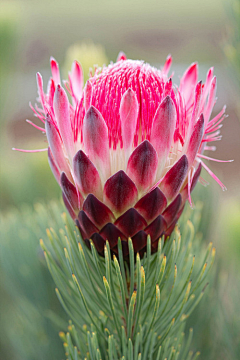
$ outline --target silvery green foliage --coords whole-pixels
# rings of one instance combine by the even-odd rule
[[[58,298],[70,319],[69,330],[66,334],[60,333],[63,340],[67,359],[79,360],[83,359],[98,360],[102,359],[117,360],[177,359],[182,360],[196,359],[200,353],[193,353],[189,350],[192,333],[192,329],[186,339],[183,332],[186,320],[202,298],[206,284],[206,277],[213,263],[215,252],[210,242],[205,256],[201,256],[193,224],[197,227],[200,217],[199,213],[196,209],[192,214],[192,222],[187,220],[189,213],[184,215],[180,224],[181,234],[177,227],[169,240],[164,243],[160,238],[157,253],[151,255],[151,241],[149,237],[147,251],[142,259],[134,253],[131,238],[128,242],[129,250],[129,263],[125,262],[122,255],[121,240],[118,245],[118,257],[112,254],[107,242],[103,258],[98,254],[92,242],[90,251],[86,246],[72,222],[68,222],[65,213],[63,217],[62,229],[57,232],[52,229],[46,231],[51,244],[47,246],[41,241],[49,269],[57,286],[56,291]],[[194,250],[198,255],[195,262]]]
[[[22,206],[20,211],[13,209],[7,213],[0,213],[0,272],[1,276],[0,285],[0,306],[1,310],[0,323],[0,358],[6,360],[49,360],[55,358],[63,358],[62,344],[58,337],[58,330],[66,328],[66,317],[54,293],[54,285],[46,265],[39,243],[39,238],[44,233],[47,225],[58,226],[53,216],[55,209],[59,218],[62,211],[61,206],[58,202],[57,204],[45,205],[36,204],[34,210],[27,206]]]

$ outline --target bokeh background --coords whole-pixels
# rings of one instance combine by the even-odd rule
[[[194,195],[194,200],[201,199],[203,206],[203,213],[200,227],[205,245],[211,240],[217,248],[217,256],[214,273],[204,299],[189,320],[188,325],[194,328],[193,350],[201,350],[201,359],[239,359],[240,349],[240,315],[239,308],[240,286],[240,193],[239,189],[240,167],[240,0],[167,0],[37,0],[0,0],[0,150],[1,154],[0,173],[0,228],[1,234],[0,247],[0,306],[1,310],[0,325],[0,359],[8,360],[63,359],[64,354],[58,332],[66,329],[67,319],[56,298],[53,284],[39,248],[39,239],[45,232],[45,227],[57,225],[53,214],[55,206],[59,206],[60,190],[48,166],[46,153],[28,154],[12,152],[12,147],[28,149],[46,148],[46,140],[43,134],[26,123],[26,119],[35,120],[28,104],[36,101],[37,91],[35,77],[37,70],[43,75],[45,87],[50,74],[49,59],[53,55],[60,64],[62,78],[66,78],[72,62],[75,58],[81,62],[87,80],[89,67],[100,66],[114,60],[122,49],[130,59],[142,59],[160,68],[169,52],[173,57],[174,83],[179,84],[179,77],[191,62],[198,61],[200,68],[200,77],[204,80],[209,67],[214,65],[218,81],[218,101],[214,109],[215,114],[226,104],[229,117],[225,119],[222,131],[223,137],[214,156],[221,159],[235,159],[231,164],[210,163],[211,167],[229,189],[223,193],[216,183],[204,173],[210,184],[206,189],[199,184]],[[46,209],[51,201],[51,210]]]

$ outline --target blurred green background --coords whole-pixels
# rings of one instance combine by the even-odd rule
[[[224,194],[204,172],[203,176],[211,183],[206,189],[199,184],[193,199],[200,198],[204,205],[201,226],[204,242],[213,241],[217,249],[217,260],[215,264],[215,274],[205,298],[189,320],[189,326],[193,326],[195,331],[193,348],[202,351],[201,359],[239,359],[240,314],[238,309],[240,270],[240,193],[239,189],[240,167],[240,109],[239,105],[240,85],[240,0],[204,0],[200,1],[186,0],[87,0],[47,0],[38,1],[34,0],[0,0],[0,149],[1,153],[0,174],[0,228],[1,232],[0,269],[1,310],[0,327],[0,359],[23,360],[64,358],[61,342],[58,337],[58,330],[65,330],[66,318],[55,297],[54,286],[39,250],[39,239],[45,231],[43,226],[53,226],[57,220],[44,214],[44,207],[38,204],[60,199],[60,191],[49,168],[46,153],[28,154],[12,152],[11,147],[30,149],[45,148],[47,143],[44,135],[26,123],[26,118],[38,123],[28,105],[30,100],[34,105],[37,94],[35,75],[38,70],[43,74],[45,89],[50,74],[49,59],[53,55],[60,64],[62,77],[66,78],[72,62],[76,57],[82,63],[86,80],[88,75],[88,68],[115,60],[120,50],[124,51],[130,59],[143,59],[160,68],[169,52],[173,57],[174,82],[178,84],[179,77],[191,62],[198,61],[200,66],[200,77],[204,80],[209,67],[214,65],[218,81],[218,101],[214,109],[217,113],[226,103],[228,116],[222,129],[223,140],[216,144],[218,148],[214,156],[221,159],[235,159],[233,164],[210,163],[211,168],[229,189]],[[39,226],[40,213],[43,225]]]

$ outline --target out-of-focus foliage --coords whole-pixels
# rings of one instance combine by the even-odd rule
[[[108,61],[107,57],[106,52],[103,46],[99,44],[95,44],[90,40],[78,44],[74,44],[67,49],[64,67],[65,74],[68,74],[68,71],[70,71],[73,61],[76,60],[81,64],[84,74],[84,81],[85,83],[89,76],[89,70],[92,69],[94,73],[95,66],[101,67],[104,65],[108,65]]]
[[[209,230],[206,234],[205,222],[201,222],[199,231],[205,233],[206,238],[211,239],[215,239],[217,250],[216,262],[214,266],[215,270],[215,276],[214,285],[210,287],[208,292],[194,314],[190,317],[189,326],[194,326],[195,335],[193,339],[196,348],[201,349],[202,359],[213,360],[224,360],[228,359],[235,360],[239,360],[240,348],[239,338],[240,328],[239,297],[239,290],[240,268],[239,262],[240,252],[240,203],[238,198],[226,200],[222,206],[216,211],[218,207],[214,207],[214,211],[210,212],[213,223],[209,225]],[[205,201],[206,206],[209,201]]]
[[[224,49],[226,55],[232,67],[234,78],[237,82],[237,83],[240,88],[240,0],[231,0],[228,3],[227,11],[228,13],[227,36],[226,43]]]
[[[12,75],[13,70],[16,59],[16,47],[18,35],[17,33],[18,21],[18,14],[14,10],[14,6],[9,2],[7,6],[1,7],[0,16],[0,122],[1,126],[5,119],[7,119],[3,116],[6,110],[6,102],[8,102],[9,88],[9,84],[8,77]],[[0,138],[1,141],[1,135]]]
[[[54,205],[50,209],[37,204],[33,210],[31,207],[22,207],[21,212],[14,210],[5,215],[0,215],[0,231],[1,235],[0,246],[0,290],[1,294],[0,303],[1,312],[0,323],[0,358],[7,360],[44,360],[62,358],[63,354],[62,345],[58,336],[58,331],[64,329],[66,324],[61,318],[65,316],[59,303],[55,296],[54,285],[49,275],[39,243],[40,236],[44,235],[46,226],[57,226],[53,214]],[[61,211],[61,205],[58,203],[58,211]]]
[[[1,191],[0,195],[1,199],[0,204],[0,209],[3,210],[12,206],[16,206],[20,208],[22,204],[28,204],[30,205],[39,200],[43,201],[49,199],[55,199],[59,197],[60,191],[57,183],[51,172],[47,158],[47,152],[42,152],[35,154],[16,153],[9,149],[3,149],[5,155],[1,157],[1,166],[0,187]],[[41,148],[42,144],[36,144],[30,143],[26,146],[31,149],[37,148]]]
[[[240,204],[239,193],[234,200],[231,198],[226,200],[220,210],[219,217],[219,224],[216,230],[216,237],[221,239],[219,246],[221,246],[221,253],[224,254],[223,260],[226,265],[232,265],[236,259],[236,263],[239,263],[240,255]]]
[[[223,3],[229,0],[203,0],[197,3],[190,0],[175,0],[169,1],[147,0],[103,0],[99,1],[93,0],[58,0],[56,5],[56,1],[19,0],[15,1],[1,0],[1,9],[11,3],[21,18],[21,26],[19,30],[19,44],[21,48],[20,61],[18,65],[19,69],[46,65],[50,55],[63,59],[66,50],[70,44],[80,42],[86,39],[91,39],[96,43],[101,43],[106,47],[109,58],[114,59],[119,50],[125,51],[129,57],[144,59],[151,62],[159,58],[159,62],[163,62],[171,46],[171,51],[174,58],[181,62],[190,62],[195,60],[212,62],[221,53],[217,41],[221,40],[221,29],[223,25],[224,17]]]

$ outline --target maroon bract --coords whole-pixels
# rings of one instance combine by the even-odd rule
[[[191,192],[199,179],[202,166],[214,177],[224,190],[224,186],[202,161],[204,150],[214,150],[212,146],[207,146],[208,142],[220,140],[219,131],[224,115],[225,108],[210,122],[210,117],[216,98],[216,79],[213,75],[213,67],[209,70],[205,84],[198,82],[198,67],[195,62],[187,69],[180,81],[180,87],[173,85],[168,73],[171,63],[170,56],[161,71],[141,61],[127,60],[122,52],[117,62],[96,71],[89,79],[83,89],[83,74],[80,64],[75,61],[69,74],[69,81],[63,82],[70,96],[71,102],[61,84],[58,64],[51,58],[52,77],[49,82],[47,93],[44,93],[41,75],[37,75],[39,98],[42,108],[36,107],[35,113],[45,124],[45,129],[49,145],[48,152],[49,162],[54,175],[62,189],[64,202],[70,214],[77,224],[83,238],[88,245],[91,238],[99,252],[103,255],[104,245],[107,239],[113,252],[117,252],[117,240],[121,237],[125,258],[128,254],[127,239],[132,238],[135,252],[144,253],[148,234],[151,238],[153,252],[157,247],[157,241],[162,235],[169,236],[183,210],[187,198],[191,201]]]

